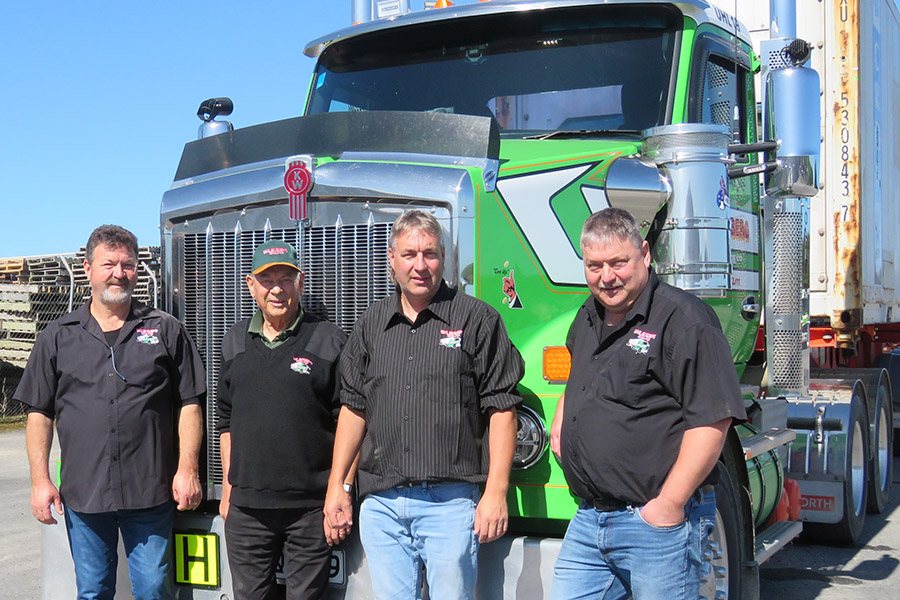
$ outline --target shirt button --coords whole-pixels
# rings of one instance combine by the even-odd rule
[[[110,400],[110,404],[114,404],[114,400]]]
[[[113,456],[112,459],[113,462],[115,462],[119,459],[118,458],[117,456]]]
[[[581,390],[582,392],[586,391],[586,386],[582,386]]]
[[[108,373],[107,375],[108,377],[112,377],[113,375],[113,373]]]
[[[599,355],[595,355],[593,358],[593,360],[599,360]]]
[[[116,433],[116,429],[114,428],[113,428],[109,431],[112,431],[110,432],[114,434]]]
[[[573,416],[572,419],[573,422],[577,421],[577,417]]]
[[[407,452],[409,452],[409,448],[407,445],[405,448],[404,446],[404,451]]]
[[[410,355],[408,358],[408,361],[412,361],[413,359],[412,355],[411,357]]]
[[[411,388],[411,387],[408,383],[405,387],[406,390],[410,390]]]
[[[404,421],[408,421],[409,420],[409,416],[408,415],[404,415]]]
[[[411,335],[412,334],[414,334],[418,331],[414,328],[410,330]]]

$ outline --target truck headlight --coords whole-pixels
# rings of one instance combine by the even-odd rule
[[[517,469],[526,469],[532,466],[542,457],[548,446],[548,435],[542,421],[535,411],[522,405],[517,410],[517,434],[516,445],[512,468]]]

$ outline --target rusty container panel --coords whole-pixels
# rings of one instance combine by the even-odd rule
[[[822,191],[810,201],[810,317],[840,330],[844,340],[851,343],[859,326],[900,321],[900,137],[900,25],[900,14],[894,0],[797,0],[797,35],[814,45],[810,65],[819,72],[822,84]],[[769,39],[769,3],[726,0],[712,0],[715,5],[735,14],[749,29],[758,53],[760,40]]]
[[[845,340],[853,340],[856,328],[865,325],[900,321],[900,142],[900,127],[900,14],[893,0],[797,0],[797,35],[814,45],[811,66],[820,73],[822,84],[822,141],[823,171],[821,192],[810,202],[810,316],[816,321],[827,323],[846,334]],[[739,3],[739,18],[748,23],[755,40],[769,36],[760,24],[769,24],[768,2]]]
[[[823,146],[825,173],[823,190],[812,202],[810,296],[811,315],[844,332],[847,343],[853,339],[854,330],[860,326],[900,320],[900,296],[897,257],[900,252],[900,237],[896,231],[900,218],[900,199],[898,175],[900,149],[894,133],[900,126],[900,17],[893,0],[833,0],[821,3],[802,0],[797,6],[811,14],[798,16],[798,34],[813,42],[820,52],[816,62],[823,81]],[[824,26],[819,39],[808,28],[814,12],[821,12]]]
[[[825,209],[822,217],[831,219],[833,265],[829,265],[831,283],[827,286],[831,301],[820,316],[829,316],[833,328],[850,329],[860,326],[862,252],[860,236],[861,221],[860,138],[860,114],[859,31],[859,0],[835,0],[832,6],[830,25],[827,30],[832,33],[831,52],[824,57],[830,73],[824,91],[826,113],[830,119],[828,130],[829,149],[827,179],[824,191]]]

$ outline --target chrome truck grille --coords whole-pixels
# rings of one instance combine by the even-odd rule
[[[368,305],[392,293],[387,256],[388,239],[395,212],[371,212],[349,224],[338,217],[325,226],[297,227],[288,222],[286,228],[272,228],[269,219],[249,218],[242,219],[217,217],[205,224],[195,222],[188,228],[193,231],[173,235],[172,252],[179,267],[173,274],[176,310],[196,344],[207,368],[207,498],[219,497],[222,474],[215,414],[217,383],[221,362],[221,341],[228,329],[238,320],[252,316],[256,306],[247,291],[245,276],[249,272],[254,248],[268,239],[286,240],[297,248],[306,275],[302,303],[305,310],[330,320],[349,334],[356,320]],[[257,228],[241,228],[245,225],[262,225]]]

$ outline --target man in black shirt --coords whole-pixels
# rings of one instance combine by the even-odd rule
[[[37,340],[14,398],[29,406],[26,435],[32,482],[31,505],[35,517],[44,524],[56,524],[50,505],[60,514],[65,503],[65,519],[75,570],[78,598],[112,599],[115,593],[118,536],[121,530],[135,598],[174,599],[174,583],[170,573],[171,553],[170,540],[175,509],[193,510],[202,498],[198,474],[198,454],[203,432],[201,402],[205,393],[205,372],[199,355],[183,326],[172,316],[131,299],[137,279],[137,239],[121,227],[106,225],[97,228],[88,239],[84,268],[91,285],[91,299],[81,307],[50,324]],[[47,469],[55,419],[61,451],[61,488],[57,490]]]
[[[571,490],[584,501],[569,526],[555,567],[552,599],[586,598],[698,598],[700,580],[700,515],[713,514],[711,495],[699,492],[718,460],[731,420],[746,418],[729,346],[712,309],[694,296],[659,281],[652,269],[649,248],[630,214],[620,209],[608,208],[592,215],[583,226],[581,241],[586,280],[591,294],[575,317],[566,342],[572,356],[572,370],[551,427],[551,448],[560,459]]]
[[[506,496],[516,434],[515,406],[521,401],[515,388],[523,373],[522,360],[509,340],[498,312],[483,302],[448,288],[442,279],[444,252],[441,226],[434,217],[417,209],[402,214],[392,226],[388,255],[398,292],[367,309],[357,323],[341,359],[342,402],[325,510],[326,527],[347,532],[353,520],[350,496],[341,486],[361,445],[362,456],[359,468],[360,535],[366,554],[376,599],[418,598],[423,561],[432,598],[472,599],[476,579],[478,545],[501,537],[507,530]],[[483,439],[487,437],[489,460],[483,459]],[[486,483],[480,501],[477,485]]]
[[[283,552],[288,600],[321,598],[327,585],[331,553],[323,531],[322,510],[330,465],[338,403],[337,362],[346,336],[334,325],[304,312],[300,304],[304,275],[298,267],[295,248],[275,239],[257,247],[246,284],[259,309],[252,318],[237,322],[224,337],[217,400],[218,427],[223,471],[223,490],[219,512],[225,520],[225,532],[235,596],[239,600],[273,600],[276,596],[276,566]]]

